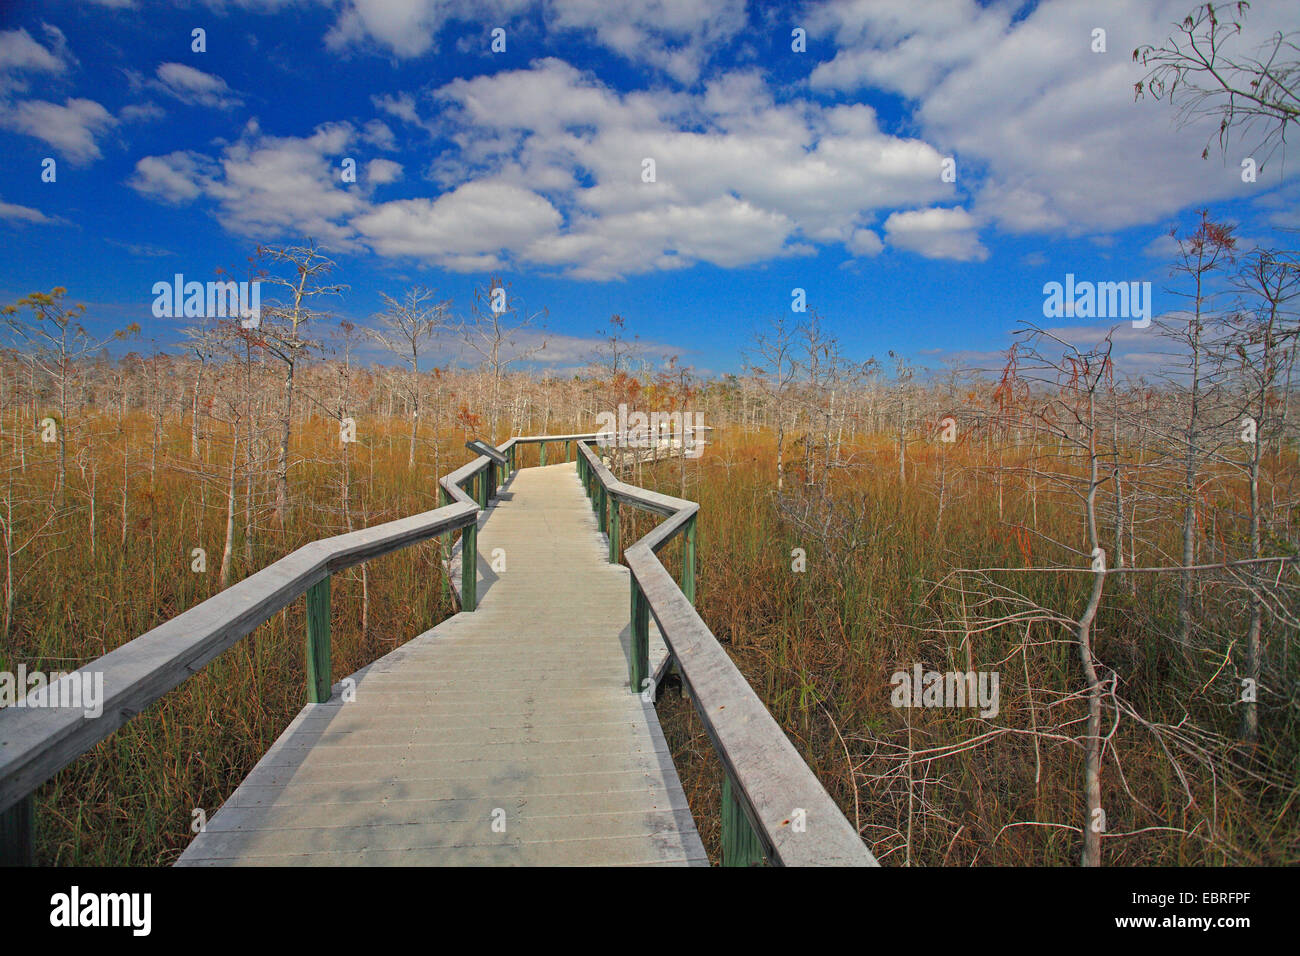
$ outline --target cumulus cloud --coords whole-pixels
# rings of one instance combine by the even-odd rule
[[[496,268],[501,265],[500,250],[526,245],[539,237],[554,232],[562,217],[545,199],[515,185],[502,182],[480,181],[466,184],[435,199],[405,199],[382,204],[358,216],[352,224],[374,249],[384,255],[422,258],[462,272]]]
[[[44,31],[53,48],[49,49],[34,39],[26,29],[21,28],[8,31],[0,31],[0,96],[12,91],[25,92],[29,86],[29,79],[22,74],[45,74],[52,77],[65,73],[74,61],[67,49],[65,37],[57,27],[45,24]]]
[[[892,213],[886,220],[884,226],[887,238],[891,245],[910,250],[930,259],[950,259],[960,261],[984,261],[990,254],[979,240],[973,217],[964,208],[935,208]]]
[[[704,5],[695,0],[644,0],[635,4],[616,4],[603,0],[550,0],[542,5],[530,0],[341,0],[337,17],[324,39],[329,48],[340,51],[369,46],[402,59],[416,58],[437,50],[444,27],[457,20],[486,31],[486,25],[506,28],[508,43],[513,21],[539,8],[548,29],[555,34],[566,33],[612,51],[634,63],[647,66],[683,84],[694,84],[716,50],[746,30],[746,0],[724,0]],[[457,46],[464,53],[474,48],[474,39],[462,33]]]
[[[856,256],[871,257],[880,253],[884,248],[882,240],[873,230],[860,229],[854,231],[847,244],[849,251]]]
[[[503,27],[505,20],[531,6],[531,0],[341,0],[337,19],[324,38],[330,49],[342,50],[361,45],[371,44],[400,58],[417,57],[437,48],[438,35],[448,21],[457,20],[480,23],[488,19]]]
[[[216,158],[186,150],[140,160],[130,185],[166,203],[212,199],[226,228],[246,234],[291,229],[348,247],[368,247],[385,256],[412,258],[459,270],[498,268],[507,263],[541,265],[574,277],[603,280],[706,263],[728,268],[812,253],[819,244],[841,243],[857,257],[881,254],[885,242],[867,225],[885,210],[929,205],[953,197],[953,187],[939,179],[942,156],[924,141],[885,133],[872,109],[862,104],[822,105],[801,98],[778,103],[757,72],[736,72],[707,83],[697,94],[657,89],[622,93],[554,58],[530,67],[452,81],[423,99],[407,92],[375,97],[375,108],[452,145],[441,148],[428,172],[437,194],[375,203],[371,190],[404,176],[402,164],[372,158],[352,189],[341,188],[332,168],[349,144],[387,142],[392,132],[382,121],[322,126],[311,137],[264,137],[254,125]],[[935,210],[886,222],[890,243],[943,259],[983,256],[970,215],[959,210]]]
[[[376,185],[388,184],[400,180],[403,174],[403,168],[401,164],[390,160],[380,158],[373,160],[366,164],[366,177],[369,182]]]
[[[940,4],[917,4],[908,0],[852,0],[808,8],[809,31],[834,42],[835,54],[815,68],[810,79],[815,88],[852,94],[870,88],[893,91],[914,102],[913,116],[927,140],[952,146],[959,158],[976,159],[988,172],[974,187],[973,214],[1010,232],[1080,235],[1158,221],[1193,203],[1246,194],[1235,161],[1201,161],[1200,152],[1217,127],[1213,118],[1180,130],[1167,102],[1134,102],[1133,87],[1146,71],[1128,55],[1140,43],[1160,43],[1187,11],[1183,0],[1101,0],[1085,5],[1057,0],[1045,0],[1022,14],[1011,4],[982,5],[970,0],[947,0]],[[1251,10],[1240,44],[1247,49],[1275,30],[1296,28],[1281,4]],[[1091,52],[1092,29],[1107,27],[1107,53]]]
[[[192,150],[141,158],[128,184],[143,194],[173,203],[187,203],[202,197],[215,203],[215,216],[229,232],[264,240],[288,234],[313,237],[337,248],[357,249],[349,219],[366,209],[363,182],[350,187],[340,183],[340,160],[357,135],[346,123],[324,124],[307,137],[275,137],[263,135],[255,121],[250,121],[238,140],[224,146],[219,162]]]
[[[115,125],[116,121],[103,106],[92,100],[81,98],[68,98],[62,105],[42,100],[25,100],[11,106],[7,114],[0,120],[0,124],[45,142],[64,156],[74,165],[85,165],[103,156],[95,138]]]
[[[735,72],[708,83],[698,95],[659,90],[618,93],[561,61],[546,58],[530,68],[453,81],[433,94],[442,133],[457,146],[441,155],[430,171],[436,181],[449,188],[487,175],[545,196],[567,217],[564,230],[517,252],[523,260],[556,266],[575,276],[606,278],[708,262],[728,267],[810,252],[813,243],[844,242],[864,256],[881,251],[861,225],[878,210],[932,202],[952,195],[952,187],[940,181],[941,155],[927,143],[882,132],[873,109],[859,103],[825,107],[802,99],[778,104],[757,72]],[[418,104],[403,97],[385,102],[385,106],[412,116]],[[648,182],[646,159],[654,162],[654,181]]]
[[[650,0],[628,5],[612,4],[604,0],[555,0],[547,6],[549,26],[553,29],[579,30],[589,34],[597,43],[634,62],[643,63],[659,70],[681,83],[692,84],[698,80],[705,65],[720,46],[740,34],[747,25],[746,0],[727,0],[706,4],[693,0]]]

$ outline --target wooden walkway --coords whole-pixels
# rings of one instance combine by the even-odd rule
[[[628,689],[630,572],[608,561],[608,549],[572,463],[516,470],[478,522],[478,610],[456,615],[353,675],[356,700],[343,702],[344,681],[335,685],[329,702],[307,705],[180,858],[177,865],[621,865],[708,864],[652,704]],[[662,671],[668,652],[651,622],[650,671]]]

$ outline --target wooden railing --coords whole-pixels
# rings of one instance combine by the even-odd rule
[[[695,525],[699,504],[620,482],[585,444],[579,445],[579,475],[597,513],[599,529],[608,533],[610,562],[619,560],[620,502],[661,515],[666,519],[622,552],[630,573],[631,645],[628,680],[633,691],[649,690],[649,620],[652,615],[724,770],[722,805],[723,866],[758,864],[876,866],[878,862],[787,738],[695,609]],[[679,587],[656,553],[678,534],[683,538],[682,583]]]

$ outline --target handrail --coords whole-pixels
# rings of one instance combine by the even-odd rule
[[[652,615],[724,769],[722,836],[724,865],[750,865],[764,860],[783,866],[814,865],[875,866],[879,864],[711,632],[694,607],[694,529],[699,503],[657,493],[618,480],[591,450],[579,444],[579,476],[596,509],[601,530],[609,529],[610,561],[617,561],[620,500],[667,518],[623,551],[630,572],[632,647],[629,664],[630,686],[637,693],[648,681],[648,621]],[[679,532],[684,535],[683,588],[679,588],[656,553]]]

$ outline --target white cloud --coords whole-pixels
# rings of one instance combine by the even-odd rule
[[[449,20],[460,20],[480,24],[487,20],[493,21],[493,26],[505,26],[505,20],[531,5],[530,0],[342,0],[338,17],[324,39],[331,49],[340,50],[371,43],[401,58],[414,58],[436,49],[438,34]]]
[[[117,123],[104,107],[95,101],[79,98],[70,98],[62,105],[41,100],[26,100],[13,105],[0,120],[0,124],[43,141],[53,147],[75,165],[84,165],[100,158],[102,154],[96,142],[96,137]]]
[[[1161,43],[1187,11],[1185,0],[1100,0],[1084,5],[1056,0],[1045,0],[1014,20],[1018,6],[1006,3],[985,6],[966,0],[918,4],[909,0],[851,0],[809,8],[809,32],[834,43],[835,53],[813,70],[814,87],[851,93],[875,86],[916,100],[915,119],[927,139],[953,148],[963,169],[976,159],[988,174],[974,184],[973,214],[1012,232],[1081,235],[1159,221],[1192,204],[1245,194],[1252,188],[1241,183],[1235,157],[1200,160],[1201,150],[1218,127],[1213,119],[1179,130],[1168,102],[1134,101],[1133,88],[1146,71],[1129,56],[1140,43]],[[1294,6],[1279,4],[1250,10],[1244,34],[1233,42],[1247,50],[1277,29],[1296,29]],[[1107,53],[1091,52],[1091,31],[1100,24],[1107,28]]]
[[[160,64],[156,71],[157,78],[150,85],[186,104],[222,109],[228,109],[240,104],[240,100],[221,77],[201,71],[185,64],[174,62]]]
[[[507,44],[511,43],[514,20],[538,8],[553,36],[579,34],[639,65],[649,66],[683,84],[695,84],[712,55],[721,45],[743,33],[747,25],[746,0],[719,0],[707,5],[694,0],[644,0],[635,4],[610,3],[606,0],[549,0],[540,4],[532,0],[342,0],[337,4],[338,16],[324,39],[329,49],[344,51],[369,45],[403,59],[420,57],[438,49],[440,35],[449,22],[460,21],[471,29],[460,33],[457,48],[464,53],[487,41],[487,31],[498,26],[507,30]],[[331,0],[319,0],[323,5],[336,6]],[[470,31],[482,33],[481,42]]]
[[[883,242],[875,232],[865,229],[860,229],[854,231],[847,244],[849,251],[856,256],[872,257],[880,253],[883,249]]]
[[[65,73],[68,69],[71,61],[63,35],[57,28],[46,24],[45,31],[55,47],[53,52],[38,42],[23,28],[7,31],[0,31],[0,94],[12,90],[22,91],[28,89],[28,82],[15,74],[30,72],[57,75]]]
[[[1177,256],[1179,249],[1178,243],[1174,237],[1166,232],[1151,240],[1143,249],[1143,255],[1155,259],[1167,261]]]
[[[0,200],[0,220],[19,223],[49,224],[56,221],[37,209],[9,203]]]
[[[605,279],[707,263],[728,268],[812,253],[820,244],[841,243],[858,257],[875,256],[883,247],[881,236],[866,226],[885,210],[913,209],[886,220],[887,242],[934,258],[977,259],[986,256],[970,214],[960,209],[917,209],[955,196],[939,175],[942,155],[926,142],[882,132],[874,111],[863,103],[826,106],[802,99],[778,103],[757,71],[740,71],[709,82],[697,94],[654,90],[620,93],[558,60],[546,58],[527,68],[453,81],[433,92],[425,120],[421,101],[408,92],[373,97],[375,108],[453,144],[440,150],[429,172],[441,194],[375,204],[371,190],[405,175],[400,163],[372,158],[352,189],[337,182],[337,161],[357,142],[389,142],[393,133],[381,120],[370,121],[360,134],[349,124],[331,124],[304,138],[262,136],[255,123],[215,158],[183,151],[140,160],[130,185],[166,203],[213,199],[228,230],[256,236],[290,230],[349,248],[368,246],[382,255],[413,258],[459,270],[494,268],[508,262],[546,266],[575,277]],[[654,182],[642,181],[645,158],[655,162]]]
[[[699,260],[732,267],[810,251],[809,243],[850,242],[874,211],[937,201],[954,193],[939,177],[941,154],[923,141],[892,136],[879,129],[874,111],[862,104],[825,107],[803,100],[777,104],[757,72],[738,72],[708,83],[699,95],[657,90],[619,94],[561,61],[547,58],[528,68],[450,82],[433,95],[443,134],[457,145],[434,162],[432,176],[449,188],[487,175],[545,196],[568,217],[565,231],[520,251],[524,259],[560,267],[575,275],[600,278],[688,266]],[[413,115],[416,104],[401,96],[379,105]],[[643,160],[655,160],[655,182],[643,182]],[[858,236],[859,250],[869,255],[872,241]]]
[[[713,52],[725,42],[739,35],[747,26],[746,0],[722,0],[704,5],[695,0],[646,0],[633,4],[616,4],[601,0],[553,0],[546,7],[550,28],[589,31],[598,43],[634,62],[650,65],[683,84],[695,84]]]
[[[541,236],[554,233],[562,216],[543,198],[510,183],[482,181],[469,183],[434,200],[426,198],[399,200],[381,204],[357,216],[352,223],[365,240],[382,255],[410,257],[432,262],[460,271],[472,271],[500,267],[500,249],[524,246]]]
[[[41,23],[48,47],[33,38],[27,30],[22,28],[0,32],[0,111],[12,108],[6,99],[14,93],[24,93],[29,91],[34,73],[47,88],[52,82],[63,79],[78,62],[69,50],[65,36],[59,28],[47,23]]]
[[[927,258],[963,261],[982,261],[988,258],[989,252],[979,241],[973,217],[964,209],[957,208],[935,208],[892,213],[885,221],[884,227],[889,245],[916,252]]]
[[[400,180],[403,174],[403,168],[401,164],[390,160],[380,158],[373,160],[366,164],[366,177],[369,182],[376,185],[388,184]]]
[[[335,248],[356,249],[355,234],[346,221],[366,209],[365,184],[342,184],[340,160],[356,136],[349,123],[323,124],[308,137],[270,137],[262,134],[255,120],[249,122],[239,140],[224,146],[219,162],[192,151],[141,158],[129,184],[142,194],[179,204],[203,197],[216,203],[215,215],[228,231],[264,241],[284,235],[309,236]]]
[[[910,0],[850,0],[810,6],[804,19],[811,34],[833,36],[835,53],[832,58],[817,65],[809,79],[816,88],[855,90],[872,87],[894,90],[913,100],[929,91],[954,68],[969,63],[997,40],[1009,23],[1012,9],[1007,3],[985,8],[971,0],[930,0],[924,4]]]
[[[391,151],[396,149],[396,138],[391,128],[380,119],[372,119],[365,124],[362,134],[362,140],[380,149]]]
[[[159,120],[167,114],[160,106],[150,102],[136,104],[130,104],[124,107],[119,111],[118,118],[125,122],[145,122]]]
[[[137,162],[134,175],[127,184],[142,194],[162,201],[177,204],[187,202],[197,198],[204,193],[204,184],[210,181],[213,167],[206,157],[194,152],[177,151],[163,156],[147,156]]]

